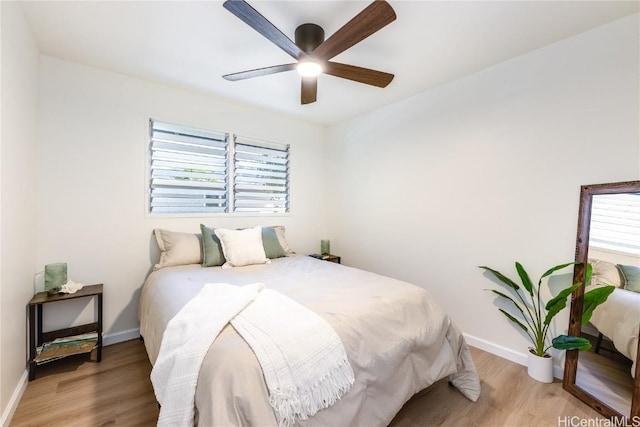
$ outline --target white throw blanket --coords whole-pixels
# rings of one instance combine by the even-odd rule
[[[320,316],[287,297],[273,290],[267,289],[260,293],[257,299],[230,321],[232,325],[251,347],[260,363],[270,395],[270,402],[280,426],[288,426],[293,424],[296,418],[305,420],[321,409],[326,408],[338,401],[354,384],[354,373],[348,361],[345,349],[340,339],[331,326]]]
[[[354,375],[339,337],[324,319],[292,300],[272,290],[263,290],[264,285],[257,284],[240,287],[222,284],[206,284],[195,298],[188,302],[168,324],[163,337],[159,354],[151,375],[155,393],[161,407],[158,426],[192,426],[194,418],[194,397],[200,367],[210,345],[222,329],[229,321],[251,347],[261,365],[273,408],[280,426],[292,425],[296,418],[305,419],[339,400],[350,388],[354,381]]]

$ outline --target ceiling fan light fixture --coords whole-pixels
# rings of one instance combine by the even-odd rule
[[[299,74],[304,77],[315,77],[322,73],[323,69],[322,65],[314,61],[308,60],[299,62],[296,68]]]

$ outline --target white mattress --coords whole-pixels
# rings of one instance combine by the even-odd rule
[[[259,282],[293,299],[325,318],[342,339],[355,375],[355,385],[339,402],[300,424],[306,426],[348,425],[385,426],[413,394],[446,377],[468,398],[475,401],[480,393],[479,380],[469,351],[459,330],[424,289],[404,282],[368,272],[304,256],[293,256],[272,260],[271,264],[228,269],[218,267],[202,268],[198,265],[165,268],[152,273],[143,286],[139,309],[141,331],[150,360],[154,363],[158,354],[164,329],[169,321],[199,290],[205,283],[227,283],[241,285]],[[211,346],[201,369],[196,392],[196,423],[201,426],[255,425],[263,426],[277,425],[259,364],[248,346],[228,324]]]

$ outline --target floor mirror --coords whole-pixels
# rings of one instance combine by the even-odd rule
[[[574,283],[584,282],[587,262],[591,264],[593,273],[590,281],[572,294],[569,335],[582,336],[592,341],[592,349],[584,351],[573,350],[567,352],[563,384],[564,388],[604,416],[634,425],[640,420],[640,197],[640,181],[624,182],[581,186],[576,249],[576,265],[574,269]],[[581,326],[585,288],[612,284],[616,287],[605,303],[595,310],[591,319],[587,324]]]

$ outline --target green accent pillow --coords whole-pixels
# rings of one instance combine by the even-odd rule
[[[280,243],[274,227],[262,227],[262,235],[263,245],[266,256],[270,259],[282,257],[286,256],[286,252],[282,247]]]
[[[640,267],[636,266],[626,265],[617,265],[624,279],[624,289],[627,290],[640,293]]]
[[[210,228],[202,224],[200,224],[202,235],[202,267],[222,266],[226,261],[219,238],[214,234],[214,228]]]

